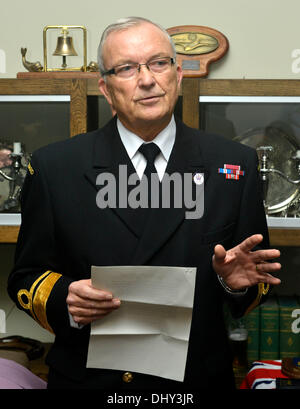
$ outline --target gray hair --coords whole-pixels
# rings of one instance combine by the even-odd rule
[[[176,51],[175,46],[167,30],[160,25],[149,20],[141,17],[129,17],[123,18],[118,20],[117,22],[110,25],[105,29],[101,37],[100,43],[98,49],[98,56],[99,72],[103,75],[106,70],[103,59],[103,47],[105,42],[107,38],[110,33],[118,31],[125,30],[131,27],[139,25],[143,23],[149,23],[155,26],[163,32],[172,46],[173,53],[173,57],[176,58]]]

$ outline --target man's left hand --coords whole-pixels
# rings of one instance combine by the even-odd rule
[[[279,250],[275,249],[260,250],[252,251],[252,249],[260,243],[263,239],[262,235],[258,234],[249,237],[235,247],[227,251],[219,244],[215,246],[214,253],[212,260],[212,264],[215,271],[232,290],[241,290],[260,283],[264,283],[272,285],[277,285],[281,283],[280,279],[274,277],[270,274],[281,269],[281,264],[277,262],[271,262],[268,260],[272,260],[280,256]]]

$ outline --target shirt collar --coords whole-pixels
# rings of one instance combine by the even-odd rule
[[[160,149],[166,161],[168,161],[175,141],[176,129],[176,125],[175,120],[173,115],[167,127],[162,130],[151,142],[155,142]],[[121,140],[127,152],[130,159],[132,159],[140,147],[145,141],[141,138],[129,130],[123,125],[119,119],[117,119],[117,125]]]

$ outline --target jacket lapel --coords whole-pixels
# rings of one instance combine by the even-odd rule
[[[143,234],[139,243],[132,264],[139,265],[147,263],[156,252],[167,242],[170,237],[185,219],[187,210],[182,200],[182,206],[179,208],[172,207],[168,209],[151,209],[148,221]],[[179,121],[177,121],[177,127],[175,143],[167,166],[166,173],[170,175],[177,171],[181,176],[181,180],[184,180],[184,174],[190,174],[191,179],[197,173],[203,173],[205,182],[206,183],[209,175],[207,169],[205,169],[201,152],[199,141],[189,135],[190,131]],[[193,188],[196,188],[192,181]]]
[[[132,265],[139,265],[146,264],[157,251],[167,242],[170,237],[185,219],[187,209],[183,204],[180,208],[173,207],[166,209],[149,209],[149,215],[145,227],[143,226],[139,217],[139,209],[133,209],[128,206],[123,208],[118,206],[110,208],[120,219],[127,227],[139,240],[135,253],[132,260]],[[99,175],[105,176],[105,172],[114,176],[116,183],[116,197],[119,194],[120,176],[124,182],[126,175],[120,173],[120,165],[124,165],[127,171],[127,179],[131,174],[135,174],[135,170],[125,148],[122,143],[117,128],[115,117],[96,135],[93,152],[93,166],[85,171],[85,176],[98,192],[102,186],[97,186],[96,181]],[[177,128],[174,146],[167,166],[166,173],[170,175],[175,172],[179,173],[183,181],[185,172],[192,176],[197,173],[203,173],[206,184],[209,175],[207,169],[205,168],[201,152],[199,139],[190,133],[194,132],[185,127],[181,121],[177,121]],[[129,187],[127,186],[129,191],[135,186]]]
[[[97,195],[102,195],[102,191],[103,185],[96,185],[97,177],[99,182],[102,178],[102,181],[109,178],[113,178],[115,182],[115,186],[111,185],[116,201],[116,205],[109,206],[112,210],[136,237],[140,237],[142,232],[140,224],[136,214],[136,210],[131,208],[123,202],[119,208],[119,195],[120,191],[123,199],[127,200],[127,195],[134,186],[129,186],[124,192],[124,181],[127,186],[127,181],[129,176],[136,173],[131,161],[121,140],[117,129],[116,120],[115,116],[100,132],[95,139],[93,153],[93,166],[85,171],[85,176],[98,192]],[[107,201],[107,197],[100,197]],[[122,186],[120,189],[120,183]]]

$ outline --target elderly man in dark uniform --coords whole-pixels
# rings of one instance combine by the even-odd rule
[[[48,388],[96,388],[122,390],[139,389],[194,390],[222,385],[227,388],[234,388],[231,359],[223,313],[223,303],[227,301],[233,315],[239,317],[264,300],[270,287],[281,282],[271,274],[280,269],[280,263],[272,261],[280,255],[278,250],[269,248],[268,235],[258,176],[256,151],[243,145],[187,127],[173,114],[182,78],[182,70],[176,63],[176,54],[168,33],[158,25],[141,18],[128,18],[108,27],[103,34],[99,48],[99,60],[101,75],[98,86],[116,115],[104,128],[41,148],[33,154],[22,193],[22,222],[17,247],[15,265],[8,282],[8,291],[18,307],[28,313],[42,326],[55,334],[55,342],[46,359],[50,368]],[[91,278],[91,265],[104,266],[140,265],[161,266],[192,266],[197,268],[193,312],[184,381],[180,382],[140,373],[131,373],[125,376],[123,371],[86,368],[87,355],[91,323],[122,307],[122,301],[109,292],[92,287]],[[204,201],[202,218],[187,218],[185,204],[180,207],[135,209],[115,206],[99,208],[96,199],[98,191],[97,177],[105,172],[114,175],[118,185],[120,165],[125,165],[129,175],[136,173],[140,179],[149,165],[162,181],[165,174],[204,175]],[[229,179],[220,169],[232,169],[234,177]]]

